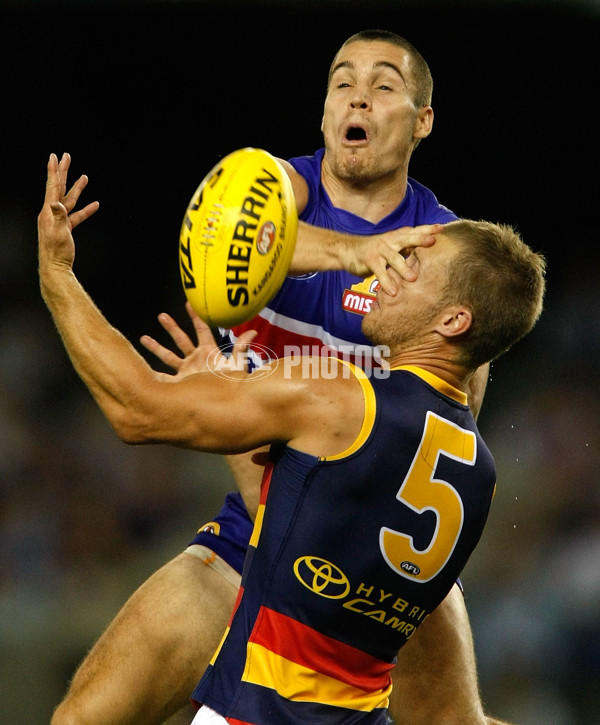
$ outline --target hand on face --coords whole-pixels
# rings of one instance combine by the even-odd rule
[[[404,227],[390,232],[358,239],[347,249],[348,259],[346,268],[358,276],[366,276],[374,274],[385,292],[391,295],[395,295],[397,291],[397,285],[391,277],[389,270],[393,269],[401,278],[409,282],[416,280],[417,276],[410,254],[416,247],[430,247],[435,243],[436,237],[444,228],[442,224],[433,224],[414,227]]]

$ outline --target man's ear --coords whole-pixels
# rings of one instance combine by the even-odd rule
[[[425,106],[427,107],[422,107],[418,110],[418,114],[413,134],[413,139],[423,139],[430,135],[433,126],[434,114],[433,110],[431,106]]]
[[[446,308],[440,316],[438,323],[435,328],[438,333],[445,337],[453,337],[463,334],[471,327],[472,321],[472,313],[467,307],[455,305]]]

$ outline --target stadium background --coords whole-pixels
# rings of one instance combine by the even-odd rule
[[[74,667],[129,593],[161,564],[178,552],[198,525],[212,516],[231,483],[220,458],[162,448],[128,448],[117,440],[73,372],[38,294],[34,223],[42,201],[46,159],[51,151],[72,153],[73,173],[91,176],[87,200],[100,199],[101,212],[78,232],[76,272],[108,318],[134,342],[145,332],[166,340],[155,318],[162,309],[183,316],[176,252],[180,218],[201,177],[223,154],[246,145],[261,146],[282,157],[310,153],[322,143],[319,130],[328,64],[340,43],[351,33],[367,27],[387,27],[411,39],[429,61],[434,77],[434,134],[415,152],[410,172],[460,215],[514,223],[532,246],[548,254],[548,307],[534,333],[494,365],[480,425],[497,459],[500,483],[487,530],[464,574],[484,696],[491,712],[524,725],[592,725],[600,713],[600,486],[598,482],[600,331],[599,309],[597,86],[600,5],[596,2],[351,2],[347,1],[213,2],[52,2],[0,2],[0,42],[3,156],[0,203],[0,723],[46,724]]]

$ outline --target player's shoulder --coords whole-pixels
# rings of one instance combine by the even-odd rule
[[[429,188],[412,177],[408,177],[407,184],[407,190],[413,204],[422,213],[426,214],[428,219],[428,223],[438,222],[439,223],[445,223],[457,220],[458,216],[450,209],[439,201],[435,193]]]
[[[298,170],[288,161],[277,156],[276,159],[284,169],[290,179],[295,198],[296,204],[297,212],[301,213],[307,204],[309,195],[309,190],[307,181],[304,175]]]

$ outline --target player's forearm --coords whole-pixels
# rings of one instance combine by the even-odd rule
[[[295,249],[290,269],[290,274],[301,274],[313,272],[346,269],[352,271],[353,261],[350,257],[349,250],[352,244],[352,240],[356,241],[356,237],[331,230],[318,227],[299,221],[298,226],[298,231]]]
[[[129,442],[142,442],[139,430],[146,425],[141,423],[144,418],[144,395],[155,378],[152,370],[121,333],[111,326],[85,291],[70,269],[40,265],[40,289],[75,369],[120,437]]]
[[[408,253],[402,254],[416,246],[431,246],[435,241],[435,235],[444,228],[441,224],[424,225],[412,228],[406,227],[374,235],[358,235],[342,233],[317,227],[299,222],[296,246],[290,269],[290,274],[300,274],[319,271],[338,270],[345,270],[359,277],[366,277],[372,274],[376,276],[383,289],[390,294],[395,294],[396,290],[389,276],[387,269],[391,267],[403,278],[412,282],[416,277],[415,271],[407,261]]]

